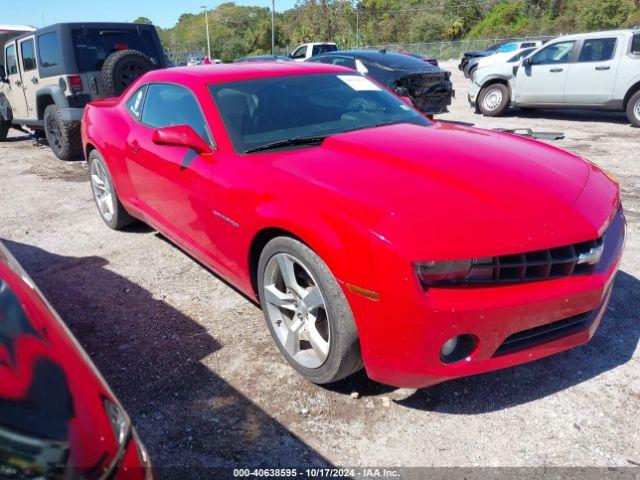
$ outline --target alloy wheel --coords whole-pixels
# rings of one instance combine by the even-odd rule
[[[496,88],[494,88],[489,90],[486,94],[483,99],[483,107],[488,111],[492,111],[497,109],[500,105],[503,99],[502,91]]]
[[[264,307],[277,339],[283,348],[295,362],[306,368],[313,369],[321,367],[325,362],[329,354],[330,344],[330,325],[328,319],[328,311],[325,300],[315,278],[299,259],[287,253],[279,253],[270,258],[266,266],[263,280],[264,292]]]
[[[58,123],[53,115],[50,115],[47,120],[47,138],[51,145],[49,145],[53,147],[57,150],[61,149],[62,143],[62,134],[60,129]]]
[[[634,109],[634,113],[637,119],[640,121],[640,99],[638,99],[635,105]]]
[[[107,222],[112,220],[114,213],[114,203],[110,181],[103,166],[100,162],[94,160],[91,162],[90,173],[92,190],[100,213]]]

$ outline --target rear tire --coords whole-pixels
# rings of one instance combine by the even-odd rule
[[[510,102],[509,89],[506,85],[499,83],[494,83],[482,89],[479,96],[478,103],[480,112],[484,115],[494,117],[503,115],[508,110]]]
[[[123,207],[115,190],[112,178],[105,161],[97,150],[94,149],[90,152],[88,160],[92,192],[101,217],[106,224],[114,230],[118,230],[136,221]]]
[[[361,351],[356,327],[350,307],[340,287],[328,267],[318,255],[300,241],[287,237],[277,237],[269,242],[261,253],[258,268],[258,284],[260,301],[269,330],[279,350],[291,366],[311,382],[318,384],[331,383],[349,376],[362,368]],[[293,274],[284,275],[288,270]]]
[[[629,120],[632,125],[636,127],[640,127],[640,90],[632,95],[627,104],[626,113]]]
[[[64,122],[61,110],[55,105],[48,105],[45,110],[44,116],[45,132],[48,143],[54,154],[60,159],[65,161],[74,159],[80,156],[82,152],[82,145],[80,131],[80,122]]]

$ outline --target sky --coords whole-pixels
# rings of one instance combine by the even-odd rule
[[[142,16],[151,19],[154,24],[164,28],[173,27],[182,13],[196,13],[200,11],[200,6],[205,5],[211,9],[226,1],[202,0],[0,0],[0,24],[21,25],[30,25],[37,27],[63,22],[115,21],[119,22],[130,21]],[[271,0],[235,0],[238,5],[254,5],[264,7],[271,7]],[[296,0],[275,0],[277,12],[284,11],[294,6]]]

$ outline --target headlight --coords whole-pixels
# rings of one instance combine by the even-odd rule
[[[112,426],[116,440],[119,446],[123,445],[128,436],[130,428],[130,422],[127,415],[122,408],[110,400],[105,398],[104,401],[105,410]]]
[[[493,280],[493,270],[494,260],[492,257],[464,260],[419,262],[414,264],[416,272],[423,287],[448,285],[452,285],[469,281],[478,282],[488,281],[489,282]]]

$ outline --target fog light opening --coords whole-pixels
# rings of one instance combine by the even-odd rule
[[[469,334],[464,334],[455,336],[446,341],[443,345],[440,352],[440,358],[443,363],[449,364],[461,361],[468,357],[476,349],[477,342],[474,336]]]

